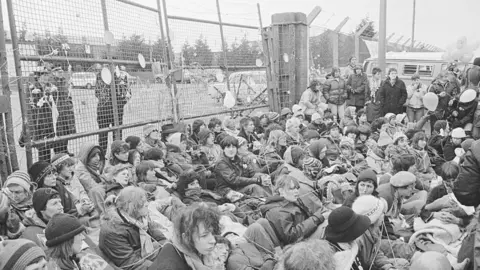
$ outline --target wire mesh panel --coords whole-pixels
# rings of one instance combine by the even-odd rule
[[[291,55],[294,50],[295,44],[295,36],[294,25],[280,25],[278,28],[278,38],[279,44],[277,53],[278,61],[277,60],[278,69],[277,78],[279,86],[279,92],[280,104],[281,108],[289,108],[293,105],[292,102],[292,93],[295,87],[295,82],[294,69],[295,71],[294,63],[289,59],[288,55]]]

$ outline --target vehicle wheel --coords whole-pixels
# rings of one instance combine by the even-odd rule
[[[87,89],[91,89],[92,87],[92,86],[89,82],[86,86]]]

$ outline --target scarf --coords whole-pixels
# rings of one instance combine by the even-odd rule
[[[185,262],[189,265],[192,270],[211,270],[211,268],[205,265],[202,260],[198,255],[193,252],[189,251],[186,247],[183,246],[179,240],[175,232],[174,235],[172,239],[172,243],[175,248],[184,255]]]
[[[149,234],[147,233],[148,229],[148,219],[144,217],[141,221],[132,217],[125,212],[121,210],[117,209],[117,211],[120,217],[125,221],[130,224],[133,225],[139,229],[141,245],[141,254],[143,258],[150,256],[153,252],[155,252],[152,240]]]

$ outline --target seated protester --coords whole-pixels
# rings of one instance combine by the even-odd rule
[[[222,151],[221,147],[217,144],[215,144],[215,139],[216,137],[214,133],[208,129],[202,129],[198,134],[198,142],[200,146],[200,151],[204,153],[205,153],[207,161],[208,161],[207,164],[202,163],[202,165],[207,166],[205,167],[210,167],[214,166],[216,162],[220,159],[222,155]]]
[[[415,165],[411,171],[417,178],[417,183],[415,187],[416,189],[429,191],[430,187],[431,181],[435,179],[436,175],[432,167],[431,163],[430,158],[426,149],[427,138],[424,132],[418,132],[413,136],[411,145],[412,151],[416,161]]]
[[[437,120],[434,125],[434,128],[430,137],[428,141],[428,146],[431,147],[436,150],[438,154],[442,157],[443,157],[443,142],[450,132],[450,130],[449,123],[445,120]]]
[[[128,136],[125,140],[125,141],[129,146],[129,148],[130,150],[137,149],[138,145],[142,142],[141,141],[140,137],[136,136]]]
[[[358,130],[356,126],[346,126],[344,129],[344,136],[348,138],[349,138],[355,142],[357,138],[358,134]]]
[[[263,187],[270,185],[270,180],[265,177],[257,176],[253,168],[242,162],[241,158],[238,155],[238,150],[239,144],[237,139],[228,135],[222,140],[221,145],[224,153],[221,159],[217,163],[214,170],[217,180],[217,184],[216,191],[221,195],[225,195],[231,189],[238,191],[245,194],[260,197],[267,197],[271,194]]]
[[[49,256],[48,269],[77,269],[81,270],[88,269],[96,269],[100,265],[108,265],[100,256],[90,252],[82,252],[82,242],[85,237],[86,228],[73,216],[68,214],[60,213],[53,216],[45,229],[45,235],[46,241],[45,245],[49,248],[45,251]]]
[[[116,166],[114,165],[123,164],[128,164],[128,157],[129,145],[125,142],[120,140],[116,140],[112,142],[110,149],[110,159],[108,160],[108,164],[106,164],[106,168],[105,171],[108,172],[107,167]]]
[[[169,149],[165,158],[165,160],[169,161],[180,166],[182,170],[187,170],[192,168],[192,158],[187,151],[187,138],[185,134],[178,132],[176,132],[167,137],[167,142],[169,143],[168,147]]]
[[[370,128],[371,126],[367,119],[367,115],[365,110],[363,109],[359,109],[356,114],[357,118],[356,121],[358,125],[358,127],[363,126],[361,125],[368,126]]]
[[[357,126],[357,122],[356,107],[354,106],[350,106],[345,109],[345,114],[344,118],[340,120],[340,127],[342,130],[346,127],[351,126]]]
[[[408,139],[406,135],[405,134],[401,132],[397,132],[394,136],[393,140],[393,144],[388,145],[386,149],[385,150],[385,156],[387,159],[391,159],[392,157],[397,156],[411,154],[412,152],[408,143]]]
[[[180,198],[184,204],[189,205],[196,203],[205,202],[211,202],[219,205],[224,203],[227,201],[223,197],[213,192],[208,190],[204,190],[200,183],[200,175],[193,170],[183,172],[180,176],[176,185],[176,190]]]
[[[355,141],[355,145],[356,151],[365,156],[366,156],[369,148],[373,148],[373,145],[377,143],[370,139],[369,139],[371,131],[370,126],[368,125],[360,125],[358,128],[358,135],[356,140]]]
[[[473,89],[467,89],[461,93],[458,101],[455,99],[450,106],[453,110],[450,117],[448,119],[452,124],[452,128],[464,128],[467,123],[473,123],[474,117],[475,112],[477,109],[478,102],[475,100],[477,96],[477,92]]]
[[[384,130],[389,137],[393,139],[394,135],[399,131],[397,125],[396,119],[396,115],[392,113],[387,113],[385,116],[385,122],[387,122],[383,125],[382,126],[382,130]]]
[[[343,138],[339,145],[341,153],[339,157],[336,161],[330,163],[334,165],[336,164],[340,166],[345,168],[348,172],[349,171],[355,175],[358,175],[362,171],[367,168],[368,168],[368,164],[365,162],[365,158],[359,153],[355,151],[354,143],[351,138]]]
[[[147,197],[145,191],[140,188],[131,186],[123,189],[115,200],[115,207],[109,210],[105,217],[105,221],[101,226],[99,238],[99,248],[110,261],[118,267],[125,269],[145,269],[150,266],[157,255],[159,249],[165,240],[165,237],[158,228],[158,224],[150,219],[147,206]]]
[[[280,125],[284,127],[285,129],[286,121],[289,119],[293,116],[293,113],[291,109],[289,108],[283,108],[281,111],[280,115],[280,119],[279,121]]]
[[[260,207],[262,214],[268,221],[274,232],[274,235],[270,235],[272,242],[279,246],[283,247],[309,237],[317,230],[318,226],[324,222],[325,218],[322,214],[324,209],[320,209],[315,212],[311,212],[305,205],[298,201],[300,184],[294,177],[288,176],[283,176],[276,181],[275,191],[276,195],[267,199],[264,205]]]
[[[395,155],[390,158],[390,170],[381,176],[380,175],[379,181],[379,185],[387,183],[389,183],[392,176],[401,171],[410,171],[411,167],[415,165],[415,157],[411,154],[402,154],[400,155]]]
[[[222,127],[222,121],[219,119],[215,117],[214,117],[209,120],[209,122],[207,128],[214,134],[215,142],[218,143],[218,142],[216,139],[219,134],[223,132]]]
[[[122,164],[118,164],[111,168],[111,169],[108,176],[109,180],[109,181],[106,186],[106,197],[109,197],[111,195],[117,196],[121,190],[127,186],[131,185],[131,177],[130,166],[128,165]]]
[[[455,151],[456,148],[461,148],[461,144],[463,140],[467,137],[465,131],[460,127],[456,128],[454,128],[449,136],[445,137],[442,143],[442,147],[443,157],[445,161],[449,161],[453,160],[456,156]]]
[[[384,117],[379,117],[381,118],[377,118],[372,122],[371,127],[371,133],[370,138],[376,142],[378,142],[380,136],[380,132],[382,127],[385,123],[386,121]]]
[[[274,254],[251,242],[246,239],[245,236],[240,236],[233,232],[227,232],[223,234],[225,239],[227,239],[229,243],[229,255],[227,259],[227,266],[226,264],[228,270],[252,270],[256,269],[269,270],[273,270],[275,266],[276,262]],[[218,237],[216,246],[219,244]]]
[[[349,253],[349,257],[342,257],[343,261],[336,256],[336,268],[330,268],[333,269],[353,269],[357,270],[362,269],[369,269],[367,268],[362,268],[362,263],[361,258],[367,250],[359,250],[358,239],[370,228],[370,219],[366,216],[356,214],[351,208],[344,206],[340,206],[332,211],[328,217],[328,224],[325,230],[325,238],[333,249],[335,253]]]
[[[397,114],[396,116],[396,120],[395,120],[397,128],[397,131],[402,132],[406,132],[408,129],[409,120],[406,113],[402,113],[404,114]],[[415,126],[416,125],[412,126],[415,127]]]
[[[334,251],[325,240],[315,239],[311,239],[306,241],[297,243],[287,249],[283,255],[279,263],[283,269],[294,270],[314,269],[319,270],[326,270],[335,269],[336,264],[334,257]]]
[[[71,214],[76,216],[78,214],[77,210],[73,196],[67,189],[63,183],[57,179],[62,176],[58,172],[57,167],[62,167],[57,165],[66,160],[69,159],[72,161],[69,163],[74,165],[74,161],[70,157],[68,154],[60,154],[63,156],[59,159],[56,159],[55,165],[51,165],[44,161],[39,161],[35,163],[30,167],[30,171],[31,177],[37,184],[37,188],[51,188],[57,191],[61,200],[62,205],[65,213]],[[70,173],[67,172],[67,177],[73,177],[72,171],[67,169]],[[93,211],[93,205],[91,205],[92,209]]]
[[[433,188],[428,195],[425,207],[423,208],[420,216],[426,222],[430,221],[432,218],[436,218],[446,223],[452,223],[461,226],[465,226],[470,223],[471,217],[461,208],[458,205],[450,203],[451,198],[443,198],[452,193],[453,184],[459,173],[460,167],[454,162],[450,161],[443,164],[441,176],[443,180],[441,184]]]
[[[35,242],[38,246],[43,246],[43,244],[37,235],[42,234],[47,225],[52,217],[56,214],[61,213],[64,211],[59,194],[56,190],[49,188],[39,188],[34,192],[32,202],[33,200],[34,211],[28,211],[27,216],[23,221],[24,226],[25,224],[25,229],[21,237],[29,240]]]
[[[142,154],[143,154],[148,150],[152,148],[158,148],[163,150],[167,149],[166,148],[165,144],[161,141],[161,136],[159,130],[159,129],[156,125],[152,124],[148,124],[143,127],[143,132],[144,140],[138,145],[136,149]]]
[[[257,136],[260,138],[258,139],[262,139],[266,128],[271,124],[270,117],[269,119],[268,113],[263,113],[259,118],[260,133],[257,133]]]
[[[265,114],[269,117],[268,118],[269,122],[267,126],[269,126],[273,124],[277,124],[277,125],[279,124],[280,114],[276,112],[271,112],[271,111]]]
[[[402,268],[408,265],[408,261],[405,259],[389,259],[381,250],[377,250],[381,240],[381,227],[384,220],[384,217],[387,212],[387,202],[382,198],[378,198],[370,195],[359,196],[352,206],[352,210],[357,214],[367,216],[370,220],[370,225],[363,235],[361,235],[357,241],[359,248],[359,255],[363,269],[368,269],[373,267],[376,269],[392,269]]]
[[[214,269],[221,270],[226,270],[226,263],[230,252],[231,246],[231,245],[230,241],[225,238],[221,236],[215,236],[215,239],[216,243],[212,252],[208,255],[204,257],[204,264]]]
[[[314,130],[308,129],[305,131],[305,135],[303,135],[304,140],[306,145],[310,145],[312,142],[313,141],[317,140],[321,138],[320,134],[316,131]]]
[[[351,207],[354,201],[360,196],[365,195],[369,195],[378,196],[378,192],[376,190],[378,186],[377,181],[377,174],[371,169],[369,168],[362,171],[359,175],[356,182],[355,189],[354,193],[347,197],[343,204],[344,206]]]
[[[252,152],[253,153],[258,153],[259,150],[261,145],[257,136],[254,131],[255,131],[255,126],[253,120],[250,118],[242,118],[240,122],[240,132],[238,133],[238,137],[241,137],[247,140],[248,146],[248,150]]]
[[[237,155],[239,156],[243,163],[244,163],[248,166],[253,168],[256,173],[263,173],[267,174],[269,172],[269,168],[263,165],[266,163],[260,160],[259,160],[258,156],[249,151],[248,150],[248,145],[247,141],[243,138],[242,137],[238,137],[239,146]]]
[[[195,143],[199,144],[199,140],[198,136],[199,132],[203,129],[206,129],[207,127],[204,121],[199,119],[198,119],[194,121],[192,125],[192,132],[190,136],[190,137]]]
[[[301,122],[298,118],[294,117],[293,117],[286,121],[286,131],[285,131],[287,135],[287,146],[297,145],[302,146],[304,145],[304,140],[301,135],[300,132],[300,128]]]
[[[325,133],[323,132],[327,131],[327,126],[324,122],[321,115],[319,113],[315,113],[312,115],[312,119],[310,123],[307,127],[308,129],[313,130],[314,130],[320,134]]]
[[[411,264],[409,270],[447,270],[474,269],[468,267],[470,261],[467,259],[460,263],[455,263],[451,264],[448,258],[443,254],[439,252],[435,251],[428,251],[423,253],[422,253],[412,259]],[[472,261],[470,265],[474,264]]]
[[[237,129],[236,123],[234,119],[233,120],[230,116],[226,116],[223,121],[223,129],[225,134],[232,136],[238,136],[239,131]],[[218,141],[218,145],[219,143],[221,141]]]
[[[215,235],[220,235],[221,231],[220,224],[220,216],[218,212],[204,205],[197,204],[188,207],[183,211],[179,215],[174,222],[174,234],[172,242],[167,242],[160,251],[156,259],[153,263],[156,269],[175,270],[196,269],[200,270],[215,269],[212,265],[205,264],[207,259],[212,253],[216,244]]]
[[[260,156],[262,156],[266,159],[281,160],[287,147],[287,136],[285,132],[281,130],[274,130],[270,132],[268,137],[264,148],[260,151]]]
[[[179,165],[169,162],[168,160],[166,165],[163,159],[164,155],[163,151],[158,148],[153,148],[144,153],[144,161],[149,161],[155,165],[155,176],[159,179],[165,180],[171,183],[176,182],[176,176],[183,172],[183,170]]]
[[[23,239],[17,239],[15,240],[4,240],[0,241],[0,269],[23,270],[37,270],[54,269],[52,268],[48,268],[47,265],[48,264],[46,255],[43,249],[31,241]]]
[[[400,219],[400,214],[407,215],[418,215],[425,204],[427,196],[427,192],[423,190],[421,191],[415,191],[414,187],[416,180],[416,176],[409,172],[401,171],[391,177],[390,182],[378,186],[377,191],[379,195],[378,196],[386,200],[388,207],[386,216],[387,215],[392,222]],[[396,233],[400,226],[399,222],[396,222],[394,227]]]
[[[330,127],[329,132],[327,136],[327,137],[331,138],[336,145],[338,145],[340,142],[341,141],[343,132],[337,124],[333,123]]]
[[[102,176],[105,163],[105,155],[101,147],[93,144],[83,144],[80,151],[77,164],[75,168],[74,177],[72,180],[72,185],[75,185],[75,189],[81,194],[82,192],[80,187],[77,187],[79,182],[95,207],[99,215],[104,212],[105,185],[106,179]],[[76,192],[71,192],[75,195]]]
[[[128,153],[128,163],[132,165],[134,169],[135,168],[136,168],[142,160],[142,156],[139,151],[135,149],[130,149]]]
[[[32,197],[36,185],[31,182],[29,174],[22,170],[18,170],[11,173],[6,180],[1,191],[6,196],[1,196],[2,213],[5,213],[3,220],[0,220],[0,229],[4,229],[0,233],[0,235],[5,235],[10,239],[16,239],[22,234],[25,227],[22,222],[26,217],[27,212],[32,209]]]

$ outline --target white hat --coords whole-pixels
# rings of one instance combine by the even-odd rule
[[[293,114],[298,113],[302,113],[303,115],[303,109],[300,105],[296,104],[292,106],[292,110]]]
[[[463,138],[467,137],[465,132],[464,129],[459,127],[460,128],[456,128],[452,130],[451,135],[452,138]]]
[[[405,138],[403,139],[408,140],[408,137],[402,132],[397,132],[394,134],[393,141],[395,143],[401,138]]]
[[[385,119],[390,120],[390,118],[397,116],[396,115],[392,113],[388,113],[385,115]]]
[[[320,119],[323,117],[318,113],[314,113],[311,118],[311,120],[312,122],[318,119]]]
[[[396,117],[396,121],[397,123],[401,123],[405,118],[407,116],[406,113],[402,113],[404,114],[397,114]]]
[[[388,208],[387,203],[384,198],[378,198],[374,196],[370,195],[362,195],[357,198],[352,205],[352,209],[356,214],[363,215],[367,216],[370,220],[372,225],[378,221],[382,214],[385,214]]]
[[[471,89],[466,89],[468,90],[463,91],[460,96],[459,101],[462,103],[467,103],[473,101],[477,96],[477,92],[475,90]]]

